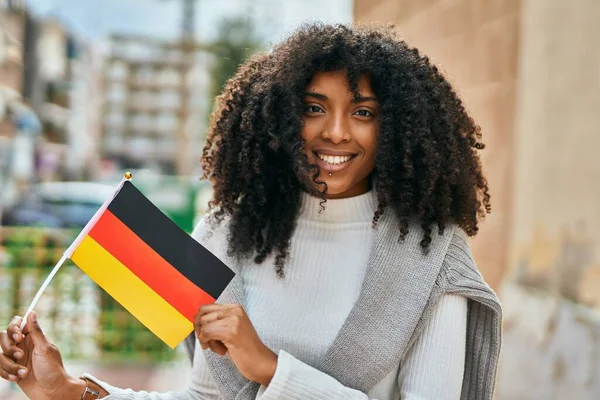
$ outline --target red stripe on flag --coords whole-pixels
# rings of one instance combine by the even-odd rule
[[[89,233],[91,237],[145,283],[189,320],[193,322],[196,313],[201,305],[214,303],[215,299],[190,281],[142,240],[110,211],[106,210]]]

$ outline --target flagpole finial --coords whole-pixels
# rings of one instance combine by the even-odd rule
[[[132,179],[132,175],[131,172],[127,171],[126,173],[125,171],[124,177],[126,180],[130,180]]]

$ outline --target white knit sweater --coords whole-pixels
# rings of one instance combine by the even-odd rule
[[[343,399],[414,400],[434,399],[439,400],[460,398],[464,367],[467,311],[467,299],[454,295],[445,295],[437,305],[421,337],[410,350],[406,358],[368,393],[362,393],[342,385],[333,378],[311,367],[323,356],[343,324],[359,294],[374,236],[371,224],[376,205],[375,194],[371,192],[357,197],[327,201],[325,210],[320,213],[320,200],[304,194],[302,208],[291,246],[291,258],[285,269],[286,277],[280,280],[274,271],[272,259],[260,265],[245,265],[241,270],[247,303],[246,310],[261,339],[279,355],[276,372],[269,386],[260,390],[257,399],[262,400],[288,399],[317,400]],[[219,400],[220,397],[199,345],[197,344],[190,387],[179,392],[159,393],[137,392],[130,389],[121,389],[91,377],[110,393],[109,400]],[[226,229],[220,228],[207,236],[207,224],[202,220],[192,235],[225,263],[231,262],[226,255]]]

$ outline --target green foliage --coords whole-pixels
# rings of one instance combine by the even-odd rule
[[[240,65],[244,63],[251,55],[262,47],[262,41],[258,36],[251,21],[247,18],[237,18],[224,19],[219,26],[217,38],[210,47],[215,56],[215,60],[210,70],[211,78],[210,101],[212,102],[217,95],[219,95],[224,85],[229,78],[234,75]]]
[[[168,361],[178,355],[148,330],[69,260],[61,269],[43,295],[36,309],[46,333],[53,339],[66,359],[89,359],[94,356],[103,361],[134,362]],[[0,234],[0,296],[0,320],[6,322],[14,315],[23,315],[43,281],[76,236],[79,231],[16,227],[2,227]]]

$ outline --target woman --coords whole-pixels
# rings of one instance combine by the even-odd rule
[[[58,350],[50,344],[32,315],[22,336],[17,316],[2,337],[2,377],[16,381],[32,399],[80,399],[84,391],[97,390],[105,399],[478,399],[492,399],[500,342],[501,310],[496,296],[483,281],[474,263],[465,237],[477,234],[479,220],[490,208],[488,189],[480,164],[481,134],[448,82],[424,56],[386,30],[308,24],[271,51],[248,61],[226,85],[214,116],[201,163],[214,188],[211,211],[192,235],[238,273],[217,303],[201,308],[195,320],[195,350],[190,388],[178,393],[148,393],[116,388],[87,374],[79,380],[64,372]]]

